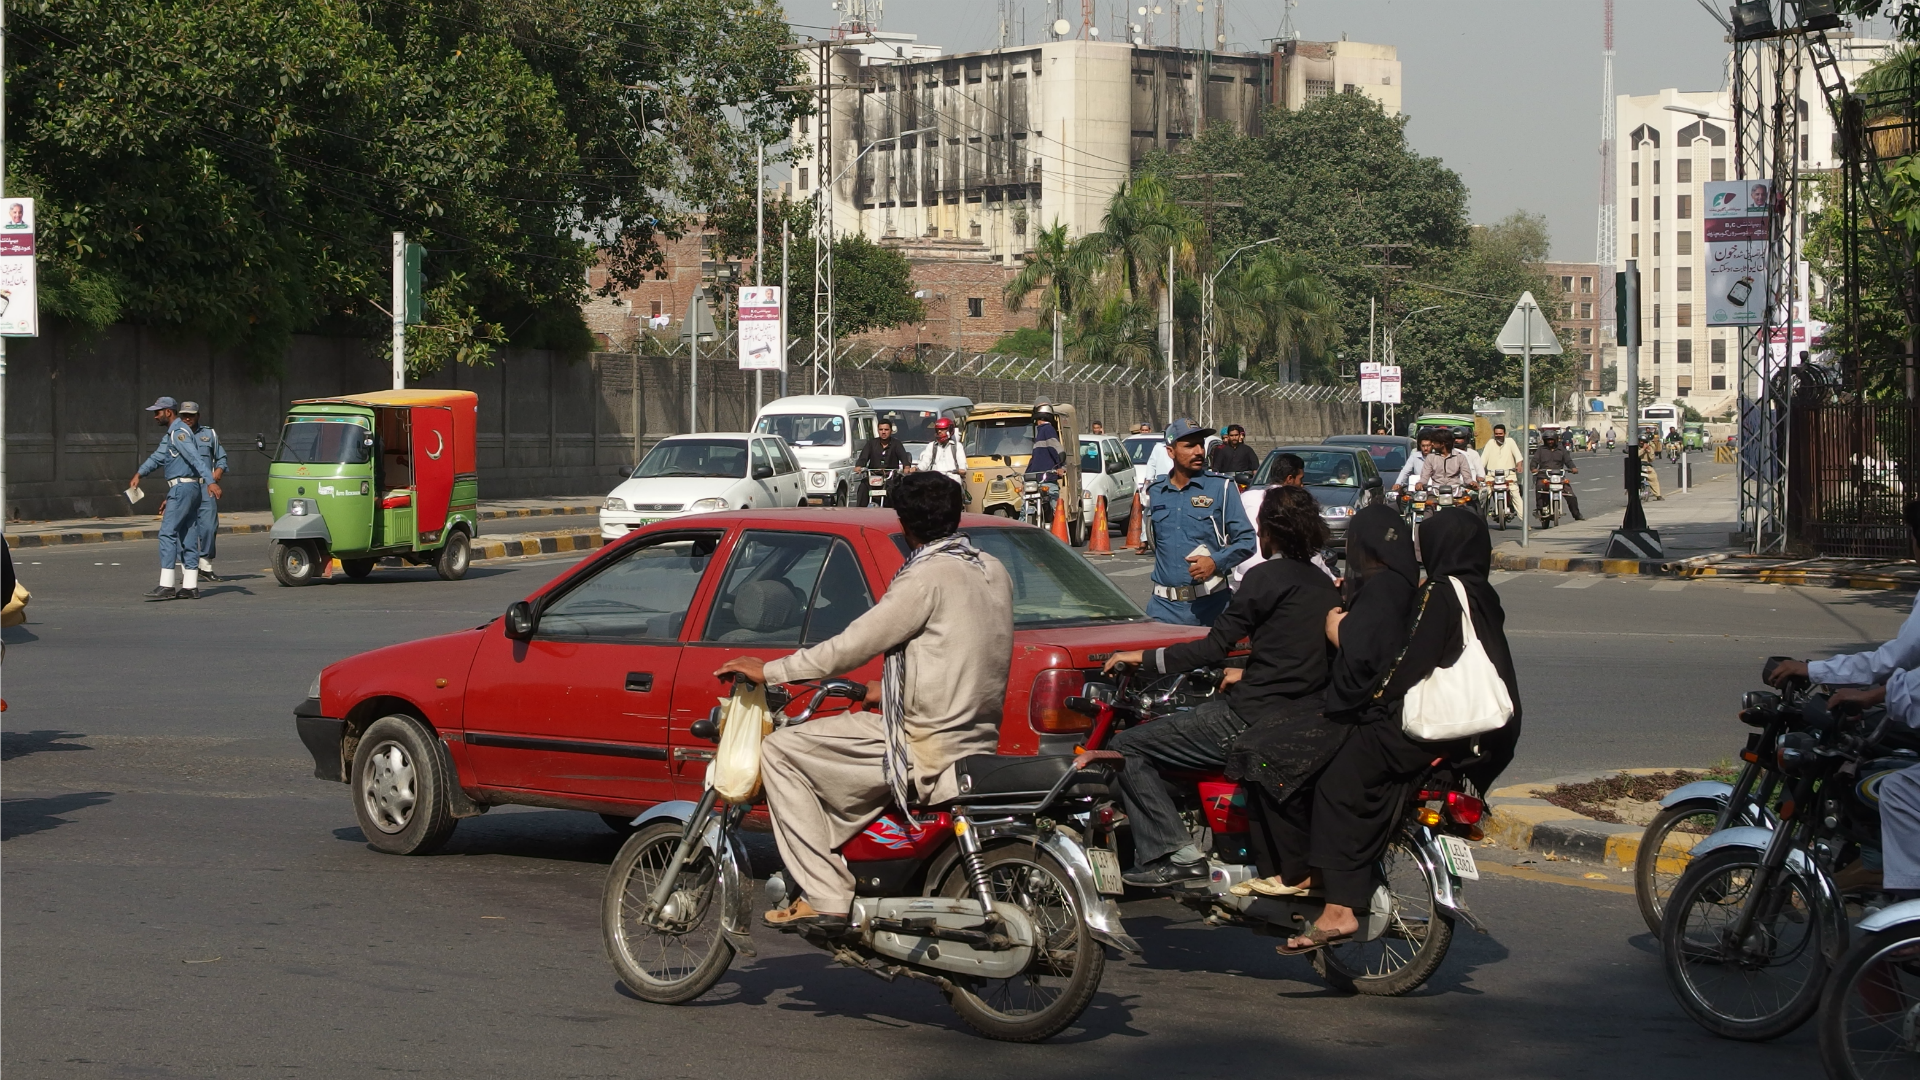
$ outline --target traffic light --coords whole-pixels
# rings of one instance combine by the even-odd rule
[[[1617,272],[1614,292],[1616,324],[1615,343],[1621,347],[1636,347],[1641,344],[1640,323],[1640,277],[1635,260],[1629,260],[1626,270]]]

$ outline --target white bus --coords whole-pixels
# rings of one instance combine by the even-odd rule
[[[1668,433],[1679,429],[1682,416],[1681,409],[1672,405],[1651,405],[1644,408],[1641,413],[1641,428],[1652,428],[1658,438],[1664,439]]]

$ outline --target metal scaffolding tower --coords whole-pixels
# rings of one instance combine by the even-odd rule
[[[1602,103],[1600,117],[1598,208],[1595,262],[1600,265],[1598,307],[1601,312],[1612,311],[1612,273],[1617,262],[1617,227],[1615,146],[1617,121],[1613,71],[1614,51],[1614,0],[1604,0]],[[1610,341],[1613,329],[1611,321],[1603,319],[1602,342]],[[1594,387],[1596,391],[1602,389],[1601,381],[1596,377]],[[1629,428],[1636,422],[1630,417]]]

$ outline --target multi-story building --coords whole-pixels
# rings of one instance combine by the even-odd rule
[[[1606,391],[1603,330],[1610,326],[1613,312],[1600,310],[1607,283],[1602,279],[1603,267],[1590,263],[1547,262],[1534,265],[1537,271],[1550,278],[1558,292],[1542,300],[1556,331],[1565,331],[1572,344],[1569,350],[1573,361],[1575,384],[1564,388],[1562,398],[1590,395]]]
[[[1712,417],[1732,411],[1738,395],[1740,330],[1705,326],[1705,246],[1700,214],[1705,183],[1738,178],[1730,96],[1728,91],[1694,92],[1666,89],[1656,94],[1617,97],[1617,258],[1636,260],[1642,278],[1640,378],[1651,384],[1654,400],[1683,402]],[[1800,129],[1796,160],[1803,175],[1836,167],[1834,127],[1809,62],[1801,80],[1807,97],[1799,103]],[[1842,75],[1849,82],[1889,54],[1892,42],[1843,38],[1836,45]],[[1606,362],[1625,377],[1625,349],[1610,345]],[[1623,384],[1613,397],[1622,398]]]

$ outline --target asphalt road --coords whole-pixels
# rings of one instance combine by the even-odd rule
[[[954,1076],[1267,1075],[1279,1070],[1329,1076],[1818,1076],[1810,1030],[1759,1048],[1716,1040],[1695,1028],[1669,1000],[1651,943],[1613,871],[1600,881],[1489,869],[1467,894],[1491,933],[1460,936],[1436,979],[1406,1000],[1353,999],[1330,993],[1305,964],[1242,931],[1206,929],[1163,901],[1128,904],[1128,925],[1148,950],[1143,961],[1115,962],[1083,1023],[1046,1046],[1007,1047],[970,1036],[928,986],[883,984],[774,934],[695,1006],[648,1006],[621,992],[601,951],[596,903],[617,840],[593,815],[509,807],[463,823],[445,854],[407,860],[367,849],[341,786],[313,780],[289,713],[321,665],[358,650],[486,621],[567,563],[571,557],[478,565],[463,583],[409,569],[289,591],[265,573],[265,542],[239,536],[223,542],[223,568],[241,572],[194,604],[137,602],[152,582],[152,543],[29,551],[19,569],[35,596],[29,625],[5,631],[4,860],[0,1061],[10,1077],[375,1076]],[[1910,601],[1880,594],[1713,585],[1657,592],[1649,581],[1529,574],[1501,580],[1527,715],[1515,780],[1623,765],[1703,764],[1729,755],[1742,737],[1731,712],[1765,655],[1854,648],[1892,633]],[[1143,561],[1123,555],[1106,568],[1132,593],[1144,595]]]

